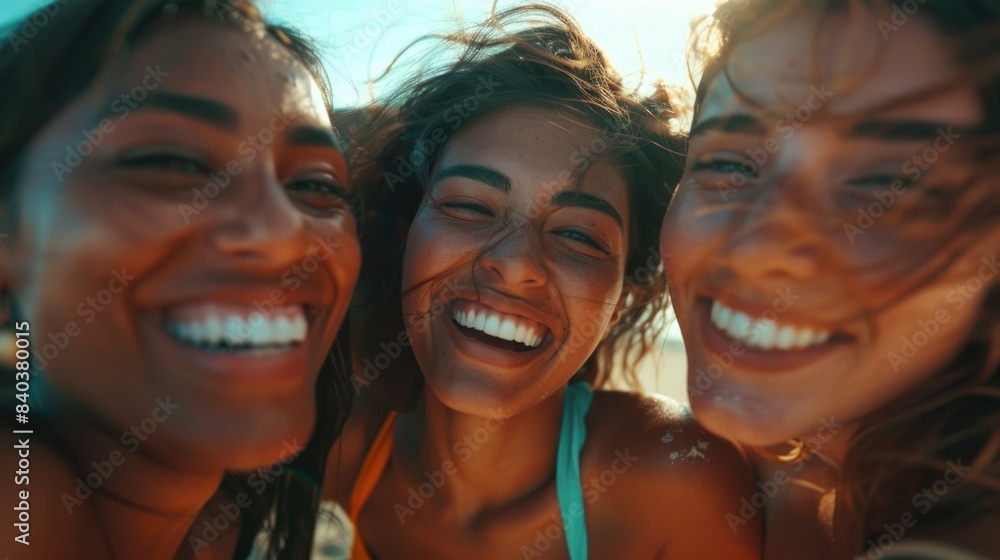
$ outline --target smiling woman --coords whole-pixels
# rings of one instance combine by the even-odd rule
[[[1000,523],[1000,392],[997,251],[1000,246],[1000,202],[997,179],[1000,3],[993,0],[886,2],[735,0],[721,5],[716,18],[701,28],[708,39],[719,38],[700,86],[686,170],[663,226],[662,247],[674,256],[664,261],[689,361],[688,387],[695,416],[708,429],[753,448],[761,484],[775,484],[767,499],[767,554],[777,558],[911,557],[933,540],[932,557],[1000,557],[996,529]],[[803,484],[787,484],[789,468]]]
[[[392,201],[378,210],[399,223],[405,242],[402,258],[377,272],[398,279],[387,299],[397,305],[364,318],[389,328],[367,330],[384,341],[398,324],[407,335],[414,371],[425,383],[414,408],[404,414],[359,406],[331,460],[329,495],[345,505],[357,527],[353,558],[532,558],[546,554],[554,558],[759,557],[759,533],[753,525],[734,535],[724,516],[752,486],[749,468],[736,448],[699,430],[675,402],[637,394],[600,390],[616,367],[627,369],[651,347],[647,326],[666,303],[659,259],[648,262],[679,166],[668,148],[673,138],[660,134],[670,107],[644,104],[627,92],[601,52],[567,15],[539,6],[502,12],[481,25],[445,39],[461,51],[457,61],[425,73],[377,110],[371,125],[384,136],[365,146],[372,157],[366,177]],[[371,342],[359,341],[359,353]]]
[[[31,420],[30,521],[30,545],[18,544],[18,558],[106,558],[245,557],[262,529],[262,546],[271,557],[308,558],[319,499],[317,482],[346,410],[345,379],[328,358],[358,275],[360,257],[346,161],[333,132],[320,68],[310,46],[289,30],[268,25],[249,1],[108,0],[66,4],[26,43],[0,50],[0,78],[19,85],[0,92],[5,113],[0,126],[0,229],[11,234],[0,247],[0,279],[6,322],[28,326],[37,352],[16,375],[30,381],[30,401],[17,403],[3,386],[5,423],[25,409]]]

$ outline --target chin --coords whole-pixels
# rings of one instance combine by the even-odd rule
[[[747,405],[740,396],[720,396],[709,391],[699,395],[689,389],[690,405],[698,423],[710,432],[744,446],[754,446],[763,447],[782,444],[802,435],[804,427],[800,430],[798,424],[781,411],[772,407],[762,408],[760,404]]]

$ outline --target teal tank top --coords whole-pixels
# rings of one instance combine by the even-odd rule
[[[592,400],[592,393],[587,382],[578,381],[568,384],[564,398],[562,421],[557,453],[556,476],[556,488],[570,560],[586,560],[588,556],[588,543],[585,518],[580,466],[580,454],[586,439],[586,430],[585,419]]]

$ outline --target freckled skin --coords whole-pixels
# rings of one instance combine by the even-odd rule
[[[716,76],[708,86],[696,125],[714,117],[754,114],[763,122],[763,132],[712,132],[691,137],[688,166],[663,225],[661,244],[673,304],[687,349],[691,403],[698,421],[711,431],[745,445],[766,446],[830,431],[823,425],[837,424],[836,437],[825,440],[820,453],[840,461],[858,420],[942,369],[967,341],[987,289],[958,305],[950,296],[956,285],[978,275],[983,262],[1000,246],[1000,227],[958,253],[934,253],[934,241],[916,243],[888,219],[875,220],[854,240],[847,238],[843,224],[857,224],[859,200],[876,201],[872,196],[844,197],[845,185],[882,173],[898,174],[905,163],[928,148],[933,141],[899,142],[845,136],[846,118],[861,110],[882,107],[872,118],[930,121],[962,130],[982,122],[983,110],[973,85],[953,79],[956,86],[906,105],[886,103],[949,79],[958,67],[950,47],[928,23],[914,18],[885,44],[874,28],[852,29],[845,18],[829,14],[819,63],[829,100],[788,136],[775,126],[782,116],[806,103],[817,85],[809,82],[815,14],[797,13],[737,47],[728,62],[735,84]],[[710,346],[710,328],[698,298],[718,298],[770,305],[778,289],[794,292],[796,300],[777,320],[841,333],[849,339],[813,362],[768,373],[764,365],[751,366],[738,355],[726,364]],[[774,558],[845,557],[833,546],[817,515],[821,493],[786,484],[768,505],[768,556]],[[732,178],[716,161],[733,161],[740,165],[770,137],[781,145],[756,166],[756,175],[723,200],[715,186]],[[798,476],[822,488],[830,488],[838,477],[821,461],[813,460]],[[954,259],[938,276],[900,295],[924,267]],[[759,480],[770,480],[782,466],[760,459],[756,463]],[[904,344],[930,332],[916,354],[904,354]],[[850,90],[844,85],[871,63],[876,66]],[[956,161],[956,150],[941,152],[940,170]],[[761,104],[759,113],[733,92],[737,88]],[[708,384],[697,373],[712,367],[718,372]],[[880,60],[871,55],[885,47]]]
[[[466,177],[451,177],[437,182],[418,213],[409,235],[405,259],[403,307],[414,352],[427,384],[416,410],[397,417],[392,458],[361,513],[359,533],[374,558],[516,558],[525,557],[568,558],[565,536],[553,520],[560,518],[554,472],[565,387],[612,325],[622,296],[629,216],[628,187],[611,162],[600,160],[582,180],[581,191],[600,196],[615,208],[626,224],[623,230],[610,217],[592,210],[550,207],[554,182],[563,170],[572,169],[571,156],[600,132],[549,109],[508,105],[467,123],[444,148],[434,173],[455,165],[486,165],[511,178],[507,195]],[[760,525],[752,521],[735,535],[725,521],[725,511],[739,509],[739,497],[752,487],[752,476],[744,459],[733,446],[704,432],[673,401],[613,391],[597,391],[586,419],[587,435],[580,463],[590,558],[759,558]],[[493,290],[534,307],[552,332],[555,343],[540,348],[538,357],[524,367],[501,367],[466,352],[448,330],[449,313],[429,314],[436,301],[455,297],[446,289],[449,280],[466,287],[473,278],[481,291]],[[339,482],[326,496],[350,504],[351,485],[385,413],[374,406],[354,418],[343,447],[335,449],[327,479]],[[443,481],[418,505],[411,494],[432,479]],[[605,252],[579,242],[572,230],[596,236]],[[522,224],[516,235],[489,244],[510,222]],[[491,210],[491,216],[455,203],[480,205]],[[661,439],[668,431],[676,435],[668,445]],[[669,457],[682,449],[684,459]]]
[[[208,21],[189,19],[154,26],[123,65],[105,73],[33,137],[14,200],[18,227],[2,247],[1,276],[35,335],[36,350],[48,342],[47,333],[61,333],[71,322],[80,329],[32,382],[33,398],[69,443],[65,455],[39,449],[38,467],[32,552],[39,558],[172,558],[195,515],[217,488],[224,470],[245,470],[288,458],[289,450],[306,444],[314,427],[316,376],[345,314],[361,262],[354,221],[348,205],[337,196],[307,189],[305,179],[334,184],[347,182],[343,155],[328,147],[293,145],[288,135],[296,126],[330,132],[331,125],[316,82],[304,67],[280,44]],[[266,301],[275,289],[284,297],[306,301],[314,311],[308,336],[287,383],[278,388],[241,381],[218,384],[164,334],[161,319],[164,308],[189,300],[208,301],[232,292],[248,293],[246,303]],[[108,115],[115,127],[80,164],[58,182],[51,166],[108,110],[110,101],[140,84],[151,66],[168,73],[154,91],[196,97],[228,105],[240,118],[231,130],[170,111],[142,107]],[[102,485],[100,491],[67,514],[61,495],[74,495],[77,476],[85,476],[117,449],[126,459]],[[179,205],[192,205],[193,192],[213,181],[208,170],[224,170],[230,161],[242,168],[197,214],[184,216]],[[169,397],[176,409],[133,449],[122,449],[121,435],[153,416],[158,400]],[[116,270],[130,276],[126,287],[98,311],[82,313],[80,305],[107,288]],[[287,271],[313,257],[319,265],[295,285],[284,280]],[[275,138],[249,154],[239,147],[269,128]],[[132,164],[139,150],[168,152],[174,159]],[[178,155],[198,162],[177,168]],[[321,260],[322,240],[334,253]],[[105,549],[105,531],[114,544],[113,554]],[[288,123],[276,131],[276,113]],[[226,556],[222,544],[208,555]]]

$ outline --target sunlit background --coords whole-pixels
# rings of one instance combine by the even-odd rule
[[[380,0],[359,1],[338,0],[257,0],[269,18],[298,28],[320,45],[331,79],[335,106],[342,108],[362,105],[395,84],[389,79],[371,83],[372,78],[379,76],[402,49],[421,36],[438,33],[449,33],[484,20],[493,9],[500,10],[526,3],[515,0]],[[713,11],[715,0],[549,0],[549,4],[560,7],[572,15],[604,51],[630,88],[649,94],[658,79],[676,85],[690,85],[690,80],[684,55],[692,21]],[[686,401],[683,388],[685,368],[680,336],[676,325],[671,325],[663,335],[664,353],[652,359],[645,369],[644,385]],[[41,0],[3,0],[0,4],[0,26],[19,19],[48,2]]]

